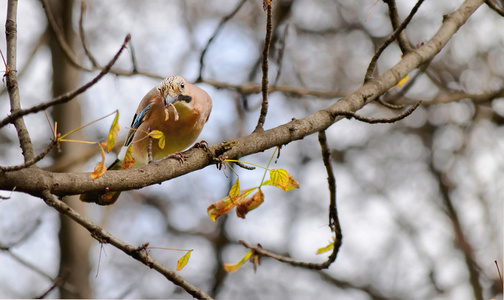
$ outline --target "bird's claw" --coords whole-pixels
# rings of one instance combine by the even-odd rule
[[[195,143],[193,147],[194,148],[201,148],[205,150],[205,151],[209,151],[208,144],[205,140],[200,141],[199,143]]]
[[[182,163],[187,160],[187,156],[186,156],[179,152],[177,152],[167,156],[166,158],[173,158],[179,161],[181,162],[179,163]]]

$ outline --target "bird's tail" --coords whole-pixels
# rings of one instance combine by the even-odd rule
[[[95,203],[99,205],[110,205],[114,204],[120,195],[121,191],[106,191],[102,192],[95,192],[83,194],[80,195],[80,200],[84,202]],[[122,169],[121,164],[122,163],[118,158],[106,169],[111,170],[118,170]]]

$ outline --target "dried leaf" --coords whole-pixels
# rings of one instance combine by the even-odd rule
[[[135,160],[132,155],[133,151],[133,144],[130,144],[127,149],[124,159],[123,158],[122,169],[124,169],[125,170],[131,168],[132,166],[135,162]]]
[[[270,171],[270,180],[265,181],[262,185],[272,185],[282,189],[282,190],[287,191],[294,189],[299,188],[299,183],[284,169],[274,169]]]
[[[184,256],[179,259],[177,263],[177,267],[176,270],[179,271],[188,263],[192,250],[189,250]]]
[[[103,162],[98,162],[94,169],[94,170],[90,175],[90,176],[93,180],[100,177],[105,173],[107,169]]]
[[[230,211],[236,204],[227,196],[225,198],[212,204],[207,208],[207,212],[211,220],[215,222],[218,217],[223,215]]]
[[[158,130],[154,130],[150,132],[149,135],[151,138],[158,139],[158,145],[160,149],[164,149],[166,140],[165,141],[165,136],[163,132]]]
[[[232,273],[238,270],[243,264],[249,260],[252,255],[252,251],[249,251],[238,263],[234,264],[224,264],[223,266],[225,271],[229,273]]]
[[[264,195],[260,189],[259,190],[258,192],[257,192],[252,196],[241,201],[237,207],[236,212],[238,217],[243,218],[245,218],[245,215],[250,211],[256,208],[261,204],[264,202]]]
[[[105,155],[104,150],[100,143],[97,143],[100,149],[102,158],[102,161],[97,163],[97,164],[94,169],[94,170],[90,175],[90,176],[93,180],[100,177],[105,173],[107,169],[104,163],[105,161]]]
[[[234,207],[244,201],[245,197],[249,195],[255,188],[248,189],[240,191],[235,195],[236,191],[232,188],[229,193],[234,195],[231,197],[228,195],[223,199],[216,202],[212,204],[207,208],[207,212],[211,220],[215,222],[218,217],[223,215],[230,211]],[[234,187],[238,183],[235,183]]]
[[[106,150],[108,154],[112,149],[115,143],[120,127],[118,124],[119,112],[117,112],[109,131],[106,143],[105,144]]]

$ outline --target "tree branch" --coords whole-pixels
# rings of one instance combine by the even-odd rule
[[[261,132],[255,132],[248,136],[238,138],[232,147],[225,143],[208,147],[209,151],[198,149],[192,149],[187,152],[188,158],[181,167],[178,161],[167,159],[153,162],[147,166],[128,170],[116,171],[108,171],[101,177],[94,181],[86,174],[65,173],[61,174],[48,172],[41,170],[22,170],[0,174],[0,189],[10,191],[16,186],[16,190],[32,194],[36,194],[45,189],[49,189],[51,193],[59,195],[78,194],[89,192],[136,189],[149,185],[162,182],[205,167],[213,163],[214,158],[225,155],[232,159],[236,159],[250,154],[257,153],[276,146],[287,144],[319,131],[324,130],[342,118],[338,113],[345,112],[354,112],[375,99],[393,86],[408,73],[430,59],[441,50],[455,32],[483,2],[483,0],[467,0],[458,10],[446,17],[441,27],[431,40],[407,55],[395,66],[377,78],[370,81],[357,90],[331,106],[299,120],[293,120],[283,125]]]
[[[227,22],[235,16],[236,14],[241,8],[247,0],[241,0],[235,8],[227,15],[223,17],[216,29],[208,41],[201,53],[199,63],[200,61],[199,75],[197,81],[201,81],[202,79],[202,74],[204,65],[203,61],[206,53],[211,44]]]
[[[399,17],[395,0],[383,0],[388,6],[389,10],[389,14],[392,26],[394,31],[395,31],[401,26],[401,22]],[[405,54],[413,50],[414,49],[411,45],[404,31],[405,30],[401,30],[397,38],[398,43],[401,50],[403,54]]]
[[[15,122],[25,115],[38,112],[46,109],[55,105],[65,103],[71,100],[91,87],[99,81],[103,76],[109,72],[112,66],[117,60],[131,38],[129,34],[125,38],[121,47],[107,66],[104,67],[98,75],[89,82],[73,91],[69,92],[58,97],[51,101],[34,106],[28,109],[21,110],[21,109],[15,111],[1,121],[0,122],[0,128],[10,123]]]
[[[266,33],[265,38],[263,51],[262,58],[262,80],[261,87],[262,97],[262,101],[259,119],[256,128],[253,132],[262,131],[268,109],[268,69],[269,71],[268,63],[269,51],[271,42],[272,28],[272,9],[270,0],[263,0],[263,5],[267,13]]]
[[[419,0],[412,9],[407,17],[401,24],[380,46],[376,51],[369,65],[366,73],[364,83],[371,79],[373,73],[375,69],[376,63],[379,57],[382,53],[393,41],[397,39],[400,33],[404,30],[411,20],[424,0]]]
[[[81,41],[84,51],[84,52],[93,65],[93,67],[98,67],[99,65],[94,57],[90,52],[87,46],[87,44],[85,40],[85,34],[83,26],[84,13],[85,13],[87,6],[85,1],[81,1],[81,9],[79,23],[79,30]]]
[[[495,0],[486,0],[485,3],[492,9],[500,15],[504,17],[504,9],[501,7],[499,5]]]
[[[102,228],[79,214],[65,203],[57,199],[47,190],[43,190],[40,195],[46,203],[46,204],[55,209],[62,214],[67,216],[88,230],[93,238],[97,240],[101,243],[107,243],[112,245],[143,264],[152,269],[154,269],[170,281],[184,289],[188,293],[194,297],[200,299],[212,299],[207,294],[187,281],[181,276],[149,256],[145,248],[140,247],[136,248],[130,245],[125,243],[109,233]]]
[[[23,164],[14,166],[8,166],[6,167],[0,166],[0,171],[5,172],[14,171],[29,167],[30,166],[36,163],[45,157],[52,149],[57,143],[57,141],[53,140],[45,150],[38,155],[32,159],[27,161]]]
[[[10,101],[11,110],[11,114],[15,114],[21,111],[21,108],[16,68],[17,50],[17,0],[8,0],[7,17],[5,28],[7,43],[7,63],[5,77],[6,75],[6,83]],[[34,159],[35,155],[30,137],[23,119],[16,118],[13,123],[16,129],[18,137],[23,154],[25,163]]]

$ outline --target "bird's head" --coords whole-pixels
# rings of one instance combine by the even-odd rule
[[[172,104],[174,105],[177,101],[182,101],[186,103],[190,103],[193,99],[188,92],[188,84],[185,78],[181,76],[175,75],[177,76],[171,76],[162,81],[160,85],[158,86],[158,90],[164,100],[165,106]]]

